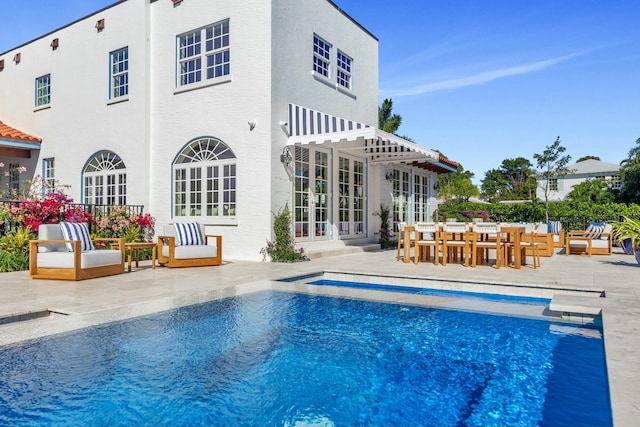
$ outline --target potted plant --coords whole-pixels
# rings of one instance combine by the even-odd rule
[[[612,224],[612,234],[613,238],[623,249],[627,243],[632,248],[638,263],[640,264],[640,219],[635,219],[623,216],[623,220]]]

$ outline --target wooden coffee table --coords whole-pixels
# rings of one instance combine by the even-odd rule
[[[151,259],[152,265],[152,269],[155,269],[156,259],[156,243],[152,242],[141,242],[139,243],[125,243],[125,252],[128,256],[128,271],[131,272],[132,268],[132,261],[134,251],[135,253],[135,267],[139,269],[139,253],[140,249],[144,249],[148,248],[152,249],[152,255]],[[111,245],[116,247],[118,245]]]

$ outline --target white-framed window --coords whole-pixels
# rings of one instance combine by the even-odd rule
[[[126,167],[122,159],[114,152],[103,150],[93,155],[87,164],[83,172],[83,185],[84,203],[88,204],[105,205],[126,205]]]
[[[17,195],[20,189],[20,178],[21,168],[20,164],[14,163],[9,164],[8,179],[8,186],[10,191],[13,196]]]
[[[410,191],[410,173],[402,170],[394,169],[393,172],[392,186],[393,204],[393,218],[394,222],[408,222],[410,217],[409,213]]]
[[[622,187],[622,181],[620,175],[613,175],[611,178],[612,188],[615,189],[621,189]]]
[[[110,53],[110,99],[112,99],[128,95],[128,47],[124,47]]]
[[[224,20],[177,36],[178,60],[177,68],[178,78],[178,86],[182,86],[230,75],[230,40],[229,19]]]
[[[338,49],[337,56],[337,83],[341,86],[347,89],[352,89],[352,67],[353,59]]]
[[[313,71],[327,78],[330,78],[330,61],[332,45],[327,42],[318,36],[314,34],[313,55]]]
[[[51,100],[51,84],[50,74],[49,74],[36,78],[35,85],[35,106],[37,107],[46,105],[50,104]]]
[[[414,221],[417,222],[430,221],[429,204],[429,180],[428,176],[417,174],[413,174],[414,180],[414,186],[413,195],[414,201],[413,205],[414,215]]]
[[[55,189],[55,158],[44,158],[43,161],[43,180],[46,186],[45,191],[49,190],[50,191]]]
[[[211,137],[204,137],[189,143],[179,154],[173,164],[173,217],[207,218],[235,218],[237,214],[237,182],[236,157],[230,148],[221,140]]]
[[[550,178],[549,181],[549,190],[553,191],[557,191],[559,190],[559,186],[558,179],[556,178]]]

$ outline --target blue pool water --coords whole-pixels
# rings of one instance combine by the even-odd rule
[[[308,283],[312,285],[317,285],[359,288],[378,290],[393,292],[408,293],[420,295],[473,298],[478,299],[494,301],[511,302],[516,302],[520,304],[545,306],[549,304],[551,300],[547,298],[543,298],[495,294],[481,293],[465,291],[459,291],[443,289],[423,288],[404,286],[369,283],[362,283],[321,279],[314,281]]]
[[[336,298],[267,291],[171,311],[17,345],[0,348],[0,425],[183,426],[213,425],[236,426],[324,425],[429,426],[612,426],[601,331],[534,320]]]

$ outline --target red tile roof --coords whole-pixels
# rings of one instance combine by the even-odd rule
[[[0,140],[19,142],[36,143],[40,144],[42,141],[42,139],[28,134],[7,125],[0,120]]]

